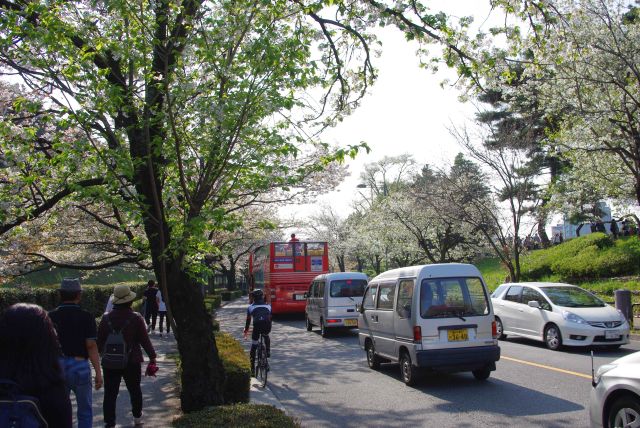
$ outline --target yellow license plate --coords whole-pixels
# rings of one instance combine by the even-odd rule
[[[344,321],[344,325],[347,326],[357,326],[357,320],[355,319],[345,319]]]
[[[448,335],[448,341],[467,341],[468,339],[468,330],[466,329],[462,329],[460,330],[449,330],[447,331]]]

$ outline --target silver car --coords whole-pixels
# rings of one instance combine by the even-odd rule
[[[589,409],[590,415],[591,427],[613,428],[626,427],[640,427],[640,352],[636,352],[599,367],[594,378],[594,387],[591,392]]]

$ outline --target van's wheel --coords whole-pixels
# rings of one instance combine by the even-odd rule
[[[475,370],[472,371],[473,376],[478,380],[482,381],[487,380],[490,376],[491,370],[486,367],[481,369]]]
[[[367,358],[367,362],[369,367],[374,370],[378,370],[380,367],[380,360],[378,356],[376,355],[374,345],[370,342],[372,341],[367,341],[365,347]]]
[[[551,350],[558,351],[562,346],[562,336],[559,327],[554,324],[549,324],[544,331],[544,340],[547,347]]]
[[[328,332],[323,319],[321,317],[320,322],[320,326],[321,330],[320,333],[323,338],[325,338],[328,336]]]
[[[308,314],[305,315],[306,326],[306,330],[308,331],[312,331],[313,326],[308,317]]]
[[[417,377],[416,368],[413,367],[410,356],[405,350],[400,357],[400,370],[402,381],[408,386],[413,386],[416,382]]]
[[[504,331],[504,327],[502,322],[500,318],[499,317],[495,317],[496,327],[496,331],[498,340],[503,340],[507,338],[507,336],[503,333]]]

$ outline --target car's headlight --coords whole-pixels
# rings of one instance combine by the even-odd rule
[[[570,322],[572,322],[580,324],[588,324],[583,318],[571,312],[567,311],[563,311],[562,314],[564,319]]]
[[[606,373],[617,367],[617,365],[615,364],[606,364],[599,367],[596,372],[594,380],[597,385],[600,381],[602,376]]]
[[[617,311],[620,317],[620,321],[624,323],[624,322],[628,321],[627,320],[624,314],[621,310],[617,309]]]

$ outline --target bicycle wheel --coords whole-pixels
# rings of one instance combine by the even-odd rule
[[[266,354],[266,350],[263,344],[259,349],[258,359],[257,357],[256,377],[260,383],[263,388],[267,385],[268,369],[268,364]]]

